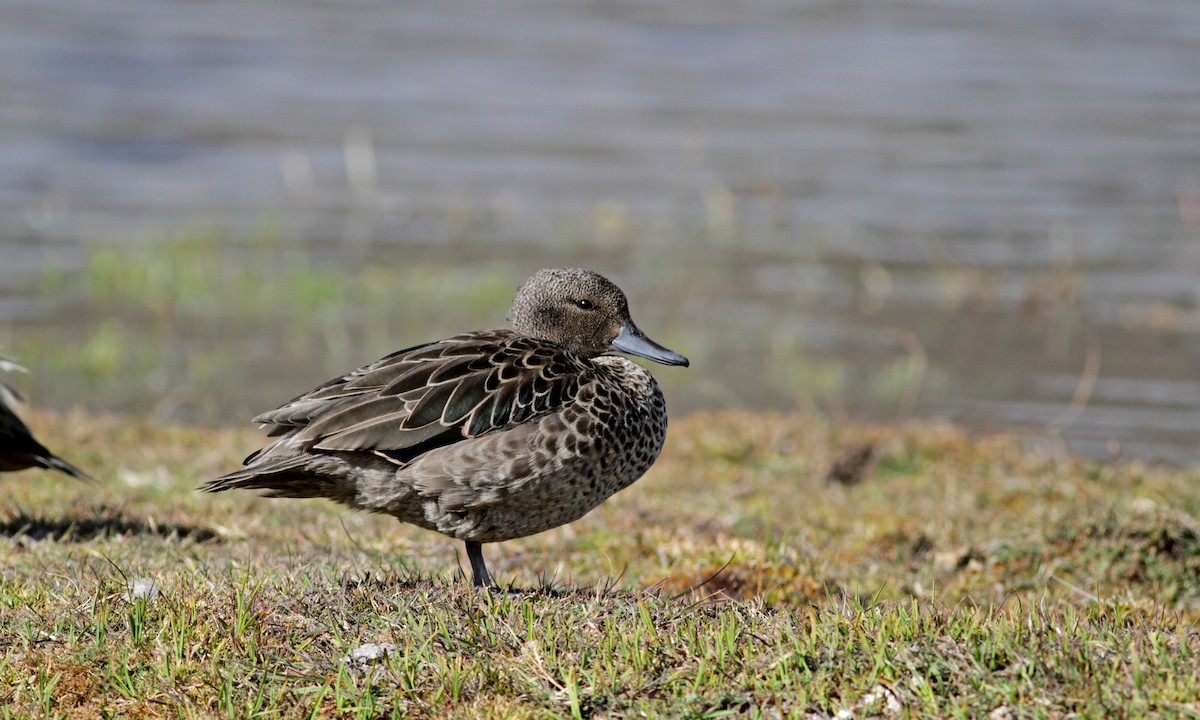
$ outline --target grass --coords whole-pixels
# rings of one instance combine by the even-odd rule
[[[1076,717],[1200,717],[1200,492],[1196,472],[1130,464],[1101,464],[1027,454],[1011,438],[970,438],[954,428],[925,422],[884,428],[831,423],[817,416],[724,412],[674,421],[665,455],[646,478],[579,522],[541,535],[486,548],[492,570],[511,590],[486,595],[468,587],[460,544],[380,517],[355,514],[324,501],[262,500],[249,493],[202,497],[191,488],[234,465],[262,439],[254,432],[176,427],[77,413],[31,415],[30,422],[47,443],[101,478],[93,486],[34,472],[3,477],[0,520],[0,717],[376,718],[381,717]],[[828,469],[844,455],[871,460],[829,482]],[[391,649],[375,661],[347,659],[372,647]]]

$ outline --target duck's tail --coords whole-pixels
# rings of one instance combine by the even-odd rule
[[[240,470],[227,474],[204,483],[198,490],[212,493],[235,489],[264,489],[267,497],[305,498],[322,497],[345,503],[354,497],[355,485],[344,463],[331,456],[298,455],[289,457],[273,458],[248,465]]]

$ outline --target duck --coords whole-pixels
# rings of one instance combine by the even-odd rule
[[[672,366],[688,367],[688,359],[649,338],[631,318],[627,298],[619,287],[595,271],[576,268],[541,269],[520,286],[513,300],[507,328],[471,332],[403,349],[327,382],[254,419],[274,440],[248,456],[240,469],[202,484],[204,493],[255,488],[274,498],[326,498],[357,510],[389,515],[399,520],[464,542],[474,586],[498,587],[487,569],[481,546],[533,535],[577,520],[645,474],[658,457],[666,438],[667,412],[662,390],[650,372],[625,354]]]
[[[17,408],[25,404],[24,398],[11,386],[0,381],[0,473],[13,472],[36,467],[61,472],[81,480],[89,480],[90,476],[78,467],[53,453],[37,440],[17,412]],[[26,371],[12,358],[0,354],[0,369]]]

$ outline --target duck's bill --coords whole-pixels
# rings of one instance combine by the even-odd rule
[[[618,335],[611,343],[611,348],[618,351],[652,360],[663,364],[685,367],[689,365],[688,359],[684,356],[660,345],[649,338],[635,325],[631,322],[627,322],[621,329]]]

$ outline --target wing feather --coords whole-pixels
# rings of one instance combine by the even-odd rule
[[[430,386],[415,405],[404,420],[403,426],[405,430],[417,429],[440,420],[443,414],[447,402],[453,394],[456,388],[455,384],[439,384]]]
[[[561,409],[575,394],[583,376],[594,371],[591,362],[555,345],[505,329],[465,334],[399,351],[341,377],[330,381],[257,418],[280,443],[300,450],[377,452],[404,463],[431,448],[487,434]],[[271,452],[269,447],[252,458]]]

